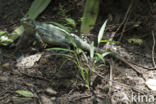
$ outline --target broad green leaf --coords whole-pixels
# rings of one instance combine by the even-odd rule
[[[13,41],[17,39],[24,31],[24,27],[22,26],[17,27],[14,31],[13,31],[9,37],[9,39],[13,40]]]
[[[68,24],[72,25],[75,29],[76,28],[76,24],[74,20],[71,18],[65,18],[65,19],[67,23]]]
[[[34,0],[31,6],[26,14],[26,16],[32,19],[36,19],[37,16],[39,16],[41,12],[44,12],[42,11],[46,9],[44,8],[47,8],[49,3],[50,3],[51,0]]]
[[[98,36],[98,44],[99,44],[103,36],[105,30],[106,24],[108,20],[106,20],[100,29]]]
[[[25,97],[34,97],[34,94],[32,92],[24,90],[17,90],[16,93]]]
[[[83,20],[81,24],[81,33],[85,34],[89,33],[92,28],[93,28],[96,21],[98,15],[99,7],[100,0],[87,0],[85,6],[85,8],[83,14],[83,18],[82,16]]]

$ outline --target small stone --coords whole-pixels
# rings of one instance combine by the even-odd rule
[[[0,76],[0,82],[7,82],[8,81],[8,77],[2,76]]]
[[[51,99],[50,97],[51,101],[55,101],[56,99],[56,97],[51,97]]]
[[[10,63],[4,63],[2,66],[2,68],[9,69],[10,67]]]
[[[41,100],[42,104],[52,104],[52,102],[49,98],[45,96],[41,96]]]
[[[56,91],[50,88],[47,88],[46,91],[47,94],[52,95],[56,95],[58,93]]]

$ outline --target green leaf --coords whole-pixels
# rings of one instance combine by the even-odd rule
[[[83,69],[83,67],[81,67],[81,66],[77,64],[77,66],[80,71],[82,77],[84,81],[86,80]]]
[[[17,27],[14,31],[13,31],[9,37],[9,39],[13,40],[13,41],[17,39],[24,31],[24,27],[22,26]]]
[[[88,63],[88,59],[84,51],[82,51],[82,53],[87,63]]]
[[[94,56],[94,42],[92,42],[90,46],[90,56],[92,60]]]
[[[99,61],[100,60],[102,60],[103,63],[105,63],[104,57],[111,53],[112,52],[106,52],[102,54],[96,53],[97,57],[96,58],[95,63]]]
[[[53,24],[65,30],[70,33],[72,29],[73,28],[68,27],[58,23],[54,22],[48,22],[49,24]]]
[[[32,92],[24,90],[17,90],[16,93],[25,97],[34,97],[34,94]]]
[[[73,59],[73,56],[67,54],[57,53],[58,54],[53,54],[53,57],[55,55],[56,56],[60,56],[65,57],[71,60]]]
[[[26,14],[26,17],[28,17],[32,19],[36,19],[37,15],[38,17],[40,13],[44,11],[42,10],[45,10],[48,6],[48,4],[52,1],[50,0],[34,0],[31,6]]]
[[[111,52],[106,52],[102,54],[103,57],[108,56],[106,55],[111,54]]]
[[[127,42],[138,45],[142,45],[143,41],[142,39],[136,38],[131,38],[127,40],[129,41]]]
[[[106,24],[108,20],[106,20],[100,29],[98,36],[98,44],[99,44],[103,36],[105,30]]]
[[[49,49],[45,49],[49,51],[54,50],[64,51],[74,53],[74,51],[70,49],[62,48],[47,48]]]
[[[102,55],[103,54],[96,53],[97,57],[97,60],[96,58],[95,63],[99,61],[100,60],[102,60],[103,63],[105,63],[105,61]]]
[[[109,43],[107,42],[112,43],[119,44],[120,42],[119,41],[115,41],[105,40],[100,40],[101,43]]]
[[[87,0],[86,2],[85,9],[83,13],[83,18],[82,16],[83,20],[81,24],[81,33],[86,34],[89,32],[91,32],[89,31],[93,28],[96,21],[98,15],[99,7],[100,0]]]
[[[65,19],[67,23],[68,24],[72,25],[75,29],[76,28],[76,24],[74,20],[71,18],[65,18]]]
[[[59,68],[60,71],[62,69],[64,65],[67,65],[65,63],[70,60],[68,57],[67,59],[63,61],[63,62]]]
[[[90,75],[88,70],[86,68],[85,71],[85,77],[86,75],[85,86],[89,89],[90,89],[89,84],[90,86]]]
[[[5,31],[0,31],[0,36],[5,36],[3,35],[9,34]]]
[[[13,42],[13,40],[9,38],[10,34],[6,31],[0,31],[0,45],[6,46],[7,44]]]

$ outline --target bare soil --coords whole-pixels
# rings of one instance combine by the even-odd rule
[[[37,46],[32,45],[27,48],[20,49],[3,47],[0,48],[0,104],[154,104],[155,102],[150,103],[144,98],[142,102],[137,99],[141,96],[145,95],[150,99],[150,94],[155,98],[156,93],[150,89],[145,84],[146,80],[151,79],[156,79],[156,71],[149,68],[154,68],[152,58],[152,50],[154,38],[152,36],[152,30],[156,31],[155,23],[156,17],[156,7],[153,6],[155,1],[141,0],[136,0],[129,12],[128,9],[131,0],[103,0],[100,5],[100,9],[98,18],[95,27],[91,32],[92,35],[87,37],[91,40],[96,40],[98,32],[101,26],[107,17],[111,17],[113,21],[109,21],[107,25],[106,30],[104,37],[106,39],[110,39],[110,35],[114,32],[116,32],[113,40],[120,41],[120,44],[115,44],[114,47],[119,54],[126,60],[130,62],[135,68],[130,67],[129,65],[111,57],[106,57],[107,62],[104,66],[99,68],[96,72],[92,74],[90,89],[88,89],[84,86],[84,82],[75,64],[71,61],[69,61],[64,65],[60,68],[62,64],[65,60],[65,58],[54,56],[58,52],[56,51],[49,52]],[[79,31],[80,25],[80,19],[82,15],[84,6],[84,0],[68,0],[64,1],[60,0],[53,0],[48,7],[37,19],[37,21],[53,21],[64,24],[64,20],[65,16],[69,17],[74,19],[77,23],[77,28]],[[0,31],[6,31],[11,32],[20,25],[20,20],[24,15],[30,7],[33,0],[0,0]],[[36,96],[32,98],[23,97],[16,93],[17,90],[25,90],[30,91]],[[127,39],[136,38],[142,39],[143,43],[141,44],[129,43]],[[131,99],[135,96],[138,97],[135,99]],[[62,10],[60,4],[66,12]],[[129,15],[125,16],[128,11]],[[128,18],[128,20],[126,21],[123,20]],[[154,57],[156,57],[154,50]],[[88,65],[92,65],[89,62]]]

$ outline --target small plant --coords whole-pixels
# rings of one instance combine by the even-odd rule
[[[80,72],[81,76],[85,83],[85,85],[89,90],[90,86],[90,81],[92,73],[92,71],[94,71],[99,68],[98,67],[102,66],[103,65],[97,66],[96,63],[100,61],[102,61],[104,65],[105,63],[104,57],[112,52],[99,53],[95,53],[94,50],[94,45],[93,41],[92,44],[90,46],[90,58],[88,58],[86,54],[82,49],[78,48],[75,42],[72,37],[67,37],[68,39],[74,47],[74,50],[62,48],[50,48],[47,50],[60,50],[66,52],[66,54],[60,53],[55,54],[58,56],[62,56],[62,57],[66,58],[66,59],[61,66],[62,68],[63,64],[64,64],[69,60],[73,62],[76,65]],[[99,45],[102,38],[106,25],[107,20],[106,22],[105,20],[104,24],[100,30],[99,34],[101,34],[98,37]],[[82,56],[85,60],[86,61],[82,61]],[[67,54],[67,52],[69,53],[71,54]]]
[[[0,31],[0,45],[1,45],[5,46],[9,43],[14,41],[11,39],[9,39],[9,35],[10,35],[8,32],[4,31]]]
[[[76,24],[75,20],[74,20],[71,18],[65,18],[65,19],[67,23],[67,24],[71,25],[75,30],[76,28]]]
[[[51,50],[49,51],[53,50],[57,50],[67,52],[65,53],[67,54],[61,53],[54,54],[57,56],[61,56],[67,59],[63,62],[63,63],[60,68],[62,68],[64,64],[68,61],[72,61],[77,67],[80,72],[81,75],[83,80],[84,80],[85,84],[86,87],[89,88],[90,76],[88,71],[87,68],[84,68],[83,65],[82,61],[80,57],[80,50],[83,54],[84,56],[85,54],[80,48],[76,47],[75,46],[74,50],[63,48],[50,48],[46,50]],[[71,53],[69,54],[66,53]]]
[[[58,15],[60,16],[60,19],[65,20],[63,19],[68,17],[67,13],[71,10],[69,10],[65,9],[64,6],[65,5],[59,4],[58,10],[59,10],[57,14]]]

